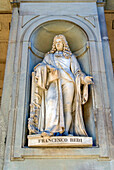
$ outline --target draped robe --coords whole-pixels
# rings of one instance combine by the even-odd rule
[[[67,70],[67,67],[66,69],[62,67],[61,61],[58,67],[54,59],[56,54],[46,54],[46,55],[43,61],[34,68],[35,78],[35,84],[37,88],[35,89],[34,93],[38,93],[40,97],[40,99],[37,97],[35,101],[36,103],[36,108],[39,104],[40,108],[38,114],[38,133],[46,132],[52,134],[59,132],[59,133],[63,133],[65,130],[65,117],[64,112],[63,97],[60,78],[61,80],[61,74],[67,80],[73,82],[75,89],[71,112],[72,116],[72,124],[71,131],[72,131],[74,135],[81,136],[87,136],[83,119],[82,108],[82,104],[86,103],[88,99],[88,84],[85,84],[84,80],[85,76],[85,75],[81,70],[77,60],[73,54],[69,59],[65,59],[70,61],[70,66]],[[56,68],[55,72],[50,71],[51,68]],[[83,89],[81,92],[81,86],[83,83]]]

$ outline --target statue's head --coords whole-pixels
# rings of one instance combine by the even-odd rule
[[[55,53],[57,51],[63,51],[63,56],[64,54],[65,58],[70,58],[72,54],[68,45],[68,43],[65,37],[66,36],[59,34],[61,35],[56,35],[53,40],[53,43],[51,51],[48,53]]]
[[[54,44],[57,51],[63,51],[63,50],[66,44],[67,46],[68,44],[66,40],[65,36],[64,36],[60,34],[61,35],[57,35],[54,37],[53,44]]]

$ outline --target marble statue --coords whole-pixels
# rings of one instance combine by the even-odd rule
[[[31,96],[30,113],[30,117],[28,123],[29,134],[39,134],[41,137],[46,136],[87,136],[87,134],[84,123],[82,112],[82,105],[86,103],[88,99],[88,85],[93,83],[91,76],[86,76],[81,70],[78,62],[75,56],[71,52],[65,37],[64,35],[56,35],[53,41],[52,48],[45,56],[42,62],[35,66],[34,71],[32,74],[32,85]]]

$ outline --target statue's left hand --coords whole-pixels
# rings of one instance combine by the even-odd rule
[[[92,81],[93,77],[91,76],[87,76],[84,78],[84,82],[87,84],[94,84],[93,79]]]

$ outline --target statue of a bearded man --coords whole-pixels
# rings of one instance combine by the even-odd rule
[[[86,76],[81,70],[78,62],[75,56],[71,52],[67,42],[65,36],[61,35],[56,35],[54,38],[52,48],[45,56],[42,62],[37,65],[34,69],[34,71],[32,74],[32,86],[31,103],[30,108],[29,129],[29,134],[38,134],[42,136],[66,136],[70,135],[77,136],[87,136],[87,133],[85,129],[82,113],[82,104],[86,103],[88,99],[88,85],[93,84],[91,76]],[[83,85],[83,89],[82,91],[81,85]]]

